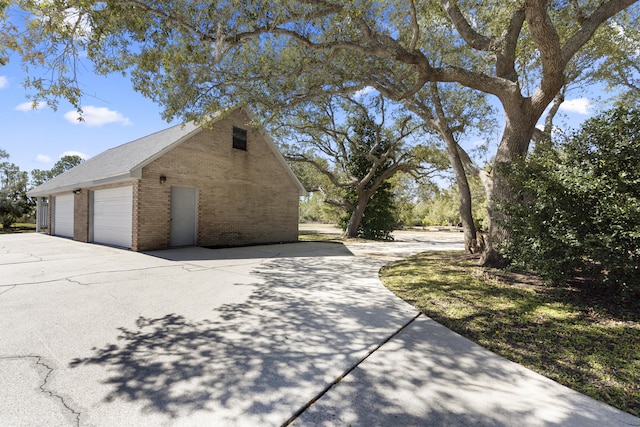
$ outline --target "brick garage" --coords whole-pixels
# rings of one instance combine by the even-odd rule
[[[239,108],[214,120],[205,127],[198,127],[191,124],[176,126],[109,150],[58,176],[29,192],[32,197],[49,197],[49,234],[56,234],[56,199],[66,202],[73,193],[73,238],[80,241],[111,244],[141,251],[163,249],[173,246],[195,245],[204,246],[231,246],[296,241],[298,232],[298,199],[305,191],[267,134],[249,125],[253,118],[247,109]],[[58,215],[58,221],[66,227],[71,219]]]

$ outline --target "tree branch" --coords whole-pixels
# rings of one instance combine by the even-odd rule
[[[331,205],[338,207],[343,208],[350,210],[354,210],[354,205],[345,199],[346,200],[339,200],[331,198],[329,196],[322,186],[318,186],[313,189],[309,191],[318,191],[322,194],[324,202]]]
[[[578,50],[584,46],[591,38],[599,26],[604,22],[616,14],[637,2],[637,0],[611,0],[600,5],[595,12],[586,18],[580,16],[581,26],[579,30],[570,38],[562,49],[561,54],[562,61],[566,64],[571,60]]]
[[[525,19],[525,13],[524,9],[520,9],[513,14],[506,32],[502,38],[502,48],[496,54],[496,75],[511,81],[516,82],[518,77],[515,69],[517,45],[518,41]]]
[[[526,20],[533,39],[540,53],[542,68],[542,79],[538,88],[535,92],[532,98],[532,105],[537,112],[541,113],[544,108],[551,100],[564,83],[564,71],[566,63],[562,58],[562,51],[560,42],[560,38],[547,11],[547,6],[548,0],[525,0],[525,8]]]
[[[565,99],[566,84],[558,93],[554,98],[549,111],[545,119],[545,124],[543,132],[546,138],[551,139],[553,128],[553,121],[561,106]],[[534,140],[539,141],[538,139],[540,135],[536,135],[534,130]]]
[[[358,181],[352,177],[350,181],[341,182],[335,174],[325,168],[317,161],[303,154],[288,154],[284,156],[286,160],[297,162],[302,162],[310,164],[315,167],[318,171],[324,175],[337,187],[347,187],[355,185]]]
[[[480,34],[473,29],[464,16],[455,2],[448,0],[441,0],[441,3],[451,22],[457,31],[467,44],[474,49],[482,51],[491,51],[495,46],[497,40]]]
[[[418,22],[415,4],[414,0],[408,0],[411,20],[412,37],[409,46],[409,51],[411,52],[415,51],[417,42],[419,38],[420,28]]]

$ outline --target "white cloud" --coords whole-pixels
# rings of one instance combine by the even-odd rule
[[[370,86],[367,86],[355,92],[354,96],[356,97],[360,97],[368,94],[372,92],[376,91],[376,89]]]
[[[104,107],[86,106],[82,108],[83,112],[82,117],[83,121],[79,121],[80,115],[75,111],[68,111],[64,116],[67,121],[74,124],[84,124],[88,126],[97,127],[110,123],[120,123],[123,125],[130,125],[131,121],[118,112]]]
[[[33,108],[34,106],[33,102],[29,101],[19,104],[16,108],[15,106],[15,110],[20,111],[26,112],[34,110],[38,110],[44,108],[46,108],[46,104],[43,102],[36,102],[35,107],[36,108]]]
[[[86,14],[82,14],[79,9],[72,7],[65,10],[65,16],[64,20],[67,25],[72,28],[75,28],[75,37],[85,39],[92,33],[92,28],[90,24],[89,20]]]
[[[35,161],[39,163],[49,163],[51,162],[51,158],[48,156],[43,154],[39,154],[35,157]]]
[[[4,88],[8,86],[8,78],[5,76],[0,76],[0,89]]]
[[[577,98],[572,100],[568,100],[562,103],[560,107],[561,110],[568,112],[579,113],[577,114],[587,115],[592,114],[590,110],[593,105],[589,99],[583,97],[581,98]]]
[[[552,138],[554,136],[561,136],[564,131],[565,130],[561,127],[554,125],[553,125],[551,130],[552,134]],[[538,130],[545,132],[545,124],[539,123],[535,126]]]

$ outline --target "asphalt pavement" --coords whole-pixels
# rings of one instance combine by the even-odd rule
[[[227,249],[187,248],[140,253],[37,234],[0,235],[0,426],[281,426],[438,426],[461,425],[490,426],[640,426],[640,419],[593,400],[504,359],[446,329],[393,295],[377,280],[380,267],[392,260],[429,249],[462,249],[461,233],[405,233],[392,243],[302,243]]]

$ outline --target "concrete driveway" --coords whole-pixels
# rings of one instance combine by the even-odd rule
[[[4,426],[221,426],[332,425],[622,425],[640,425],[640,420],[574,392],[496,356],[440,326],[391,294],[376,278],[380,266],[395,258],[434,248],[461,248],[461,234],[417,234],[389,244],[359,244],[306,243],[217,250],[189,248],[142,254],[36,234],[0,235],[0,424]]]

